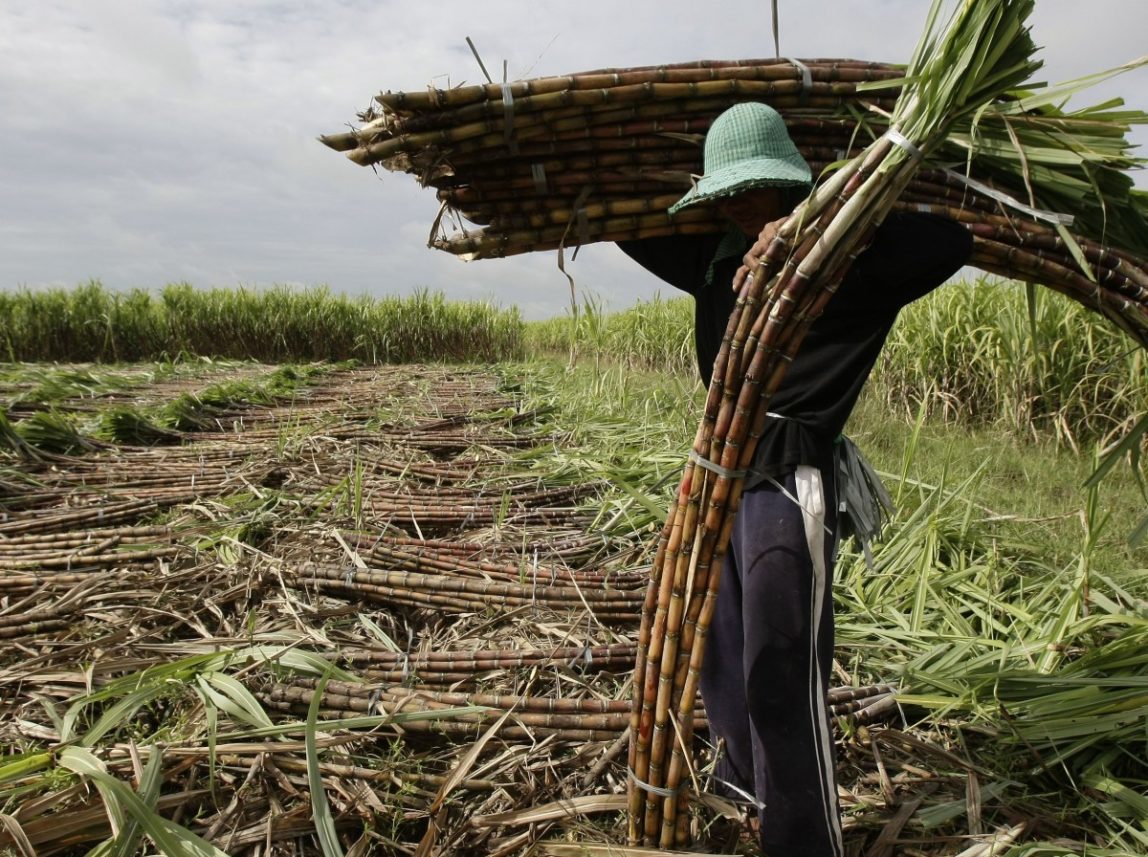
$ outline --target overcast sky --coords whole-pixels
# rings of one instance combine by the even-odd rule
[[[406,294],[423,286],[459,299],[487,298],[519,306],[530,319],[563,313],[569,289],[552,253],[467,263],[425,245],[437,207],[431,190],[420,190],[411,176],[364,170],[317,142],[318,135],[344,129],[379,90],[411,90],[482,80],[465,38],[471,36],[492,74],[499,76],[505,59],[512,79],[611,67],[773,55],[768,0],[713,3],[637,0],[563,2],[335,0],[316,2],[261,0],[0,0],[0,289],[80,283],[94,277],[113,288],[152,287],[183,280],[198,286],[326,285],[349,294]],[[924,22],[927,0],[780,0],[782,55],[906,62]],[[1129,61],[1147,50],[1148,4],[1131,0],[1040,0],[1031,25],[1046,65],[1040,78],[1056,82]],[[616,308],[653,295],[659,285],[609,245],[591,245],[569,266],[581,288]],[[1120,94],[1131,107],[1148,111],[1148,69],[1139,69],[1099,88],[1087,102]]]

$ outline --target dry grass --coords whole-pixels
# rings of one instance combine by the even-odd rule
[[[43,855],[81,853],[102,842],[122,853],[331,854],[560,854],[622,842],[626,710],[635,651],[634,596],[651,559],[645,537],[617,524],[618,489],[593,479],[571,411],[555,410],[514,378],[483,369],[409,366],[390,369],[344,369],[313,376],[284,400],[228,405],[210,431],[184,433],[177,444],[147,447],[111,443],[80,455],[6,453],[0,464],[0,639],[0,740],[8,749],[0,765],[0,848]],[[833,696],[841,714],[841,771],[850,853],[956,854],[1002,827],[1019,836],[1081,837],[1073,820],[1057,825],[1028,788],[1013,789],[1008,770],[967,742],[961,713],[911,729],[881,720],[898,714],[886,687],[872,687]],[[705,794],[691,816],[695,835],[713,853],[755,853],[731,805]],[[162,406],[162,398],[219,384],[218,368],[204,365],[201,378],[189,367],[177,390],[130,368],[132,402]],[[858,670],[843,651],[842,684],[860,684],[880,663]],[[55,402],[78,419],[91,394]],[[263,378],[265,368],[242,366],[235,374]],[[332,581],[309,571],[339,569]]]

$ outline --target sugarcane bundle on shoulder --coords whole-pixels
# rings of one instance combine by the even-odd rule
[[[380,94],[358,129],[321,138],[357,163],[408,172],[436,190],[443,207],[432,229],[432,245],[469,259],[663,235],[720,232],[725,226],[712,210],[689,210],[672,219],[665,212],[702,168],[699,143],[717,114],[746,99],[770,104],[785,116],[790,135],[815,174],[884,133],[903,70],[892,65],[841,60],[782,60],[702,61],[669,66],[611,70],[447,90]],[[940,145],[941,159],[915,174],[898,205],[935,210],[963,223],[978,235],[971,263],[991,273],[1038,281],[1103,311],[1143,341],[1143,319],[1122,304],[1125,297],[1140,303],[1148,245],[1145,194],[1134,189],[1126,169],[1138,164],[1125,137],[1130,123],[1148,120],[1140,112],[1116,110],[1113,104],[1068,113],[1058,106],[1072,90],[1067,87],[1044,94],[1002,93],[991,116],[959,121]],[[483,228],[466,230],[463,219]]]
[[[700,165],[698,141],[716,114],[737,101],[760,100],[800,115],[828,156],[849,143],[849,126],[837,120],[835,134],[823,125],[847,102],[857,100],[856,84],[898,77],[898,70],[888,66],[844,60],[799,62],[751,60],[725,63],[707,61],[663,67],[609,70],[510,83],[422,93],[386,93],[378,96],[379,111],[362,115],[365,122],[357,131],[322,138],[360,164],[380,163],[388,169],[413,172],[422,183],[437,187],[441,201],[473,223],[488,225],[481,233],[435,237],[436,247],[476,257],[507,255],[559,246],[568,225],[582,218],[570,240],[612,240],[680,228],[690,217],[671,225],[664,211]],[[865,99],[885,109],[893,105],[894,91],[870,93]],[[702,215],[694,218],[713,229],[713,218]]]

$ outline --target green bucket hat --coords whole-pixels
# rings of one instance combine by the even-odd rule
[[[731,106],[714,120],[705,139],[704,150],[705,173],[684,197],[668,209],[670,216],[691,205],[707,203],[761,187],[809,187],[811,183],[810,168],[790,138],[782,117],[775,109],[752,101]]]

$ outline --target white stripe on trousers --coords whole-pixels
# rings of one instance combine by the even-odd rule
[[[821,761],[820,779],[822,787],[822,799],[827,828],[831,832],[836,855],[843,855],[843,841],[837,797],[834,764],[834,754],[826,701],[822,693],[823,685],[818,648],[824,604],[828,584],[825,556],[825,496],[820,470],[801,464],[794,472],[798,503],[802,511],[805,533],[813,571],[811,592],[810,681],[810,696],[809,701],[811,722],[815,724],[819,746],[817,751]]]

